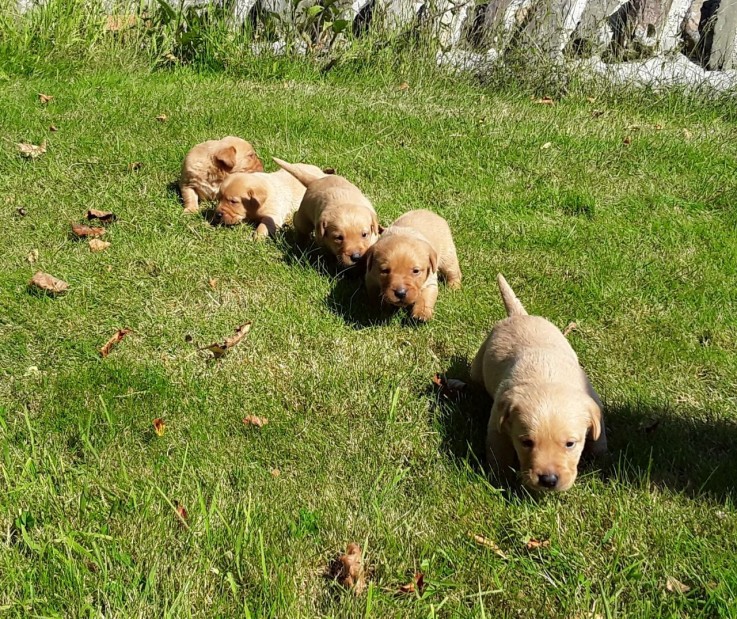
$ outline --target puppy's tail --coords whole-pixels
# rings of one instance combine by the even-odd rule
[[[309,172],[298,166],[289,163],[275,157],[272,157],[274,162],[293,176],[306,187],[308,187],[312,181],[322,178],[324,174],[320,175]]]
[[[522,304],[516,296],[514,292],[507,282],[503,275],[500,272],[497,276],[497,281],[503,302],[505,306],[508,316],[521,315],[527,315],[527,312]]]

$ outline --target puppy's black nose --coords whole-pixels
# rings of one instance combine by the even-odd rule
[[[350,257],[351,261],[354,263],[358,262],[361,258],[362,256],[361,254],[356,252],[356,253],[351,254]]]
[[[407,294],[407,290],[403,288],[394,291],[397,298],[399,299],[403,299],[405,298]]]
[[[540,485],[547,488],[553,488],[557,485],[558,481],[558,476],[554,474],[545,474],[538,476],[539,482]]]

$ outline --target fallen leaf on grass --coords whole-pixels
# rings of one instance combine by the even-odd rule
[[[180,524],[187,526],[188,514],[187,510],[182,504],[177,501],[175,505],[175,513],[177,517]]]
[[[277,468],[275,468],[270,471],[271,476],[275,478],[280,476],[280,470]]]
[[[69,286],[65,281],[56,278],[44,272],[38,271],[34,275],[30,281],[29,285],[52,295],[55,295],[63,293],[67,291]]]
[[[496,543],[489,539],[483,536],[476,534],[469,534],[476,543],[489,549],[493,551],[499,557],[506,560],[508,558],[506,554]]]
[[[157,436],[161,437],[165,434],[166,424],[162,418],[155,418],[152,423]]]
[[[114,213],[110,212],[101,211],[96,209],[89,209],[86,214],[86,218],[89,220],[97,219],[105,223],[113,222],[118,218]]]
[[[440,391],[443,395],[450,396],[454,395],[466,389],[467,385],[466,383],[460,380],[451,378],[447,378],[444,374],[436,373],[433,377],[432,381],[435,386],[439,388]]]
[[[177,63],[178,62],[178,58],[176,56],[169,52],[164,55],[165,59],[173,63]]]
[[[208,280],[208,284],[211,289],[216,289],[218,284],[218,279],[216,278],[211,278]]]
[[[545,96],[541,98],[536,100],[535,101],[536,104],[551,105],[555,103],[553,99],[549,96]]]
[[[57,132],[59,128],[54,125],[50,125],[49,127],[49,131],[53,132]]]
[[[527,550],[532,550],[542,548],[546,548],[550,546],[550,540],[538,540],[534,538],[531,538],[527,541],[526,546]]]
[[[661,123],[660,125],[659,123],[654,125],[654,128],[659,131],[660,129],[661,131],[663,127]]]
[[[592,103],[594,103],[596,100],[596,98],[594,97],[587,97],[587,102]]]
[[[165,114],[161,114],[156,117],[156,120],[160,122],[165,122],[168,120],[168,116]]]
[[[242,420],[245,425],[252,425],[260,428],[267,424],[268,424],[268,419],[264,417],[260,417],[252,415],[248,415]]]
[[[399,90],[401,91],[405,91],[409,89],[409,84],[406,82],[402,82],[398,87]]]
[[[571,322],[563,329],[562,333],[564,337],[567,337],[572,331],[577,330],[578,326],[576,322]]]
[[[362,554],[359,544],[352,543],[347,546],[346,553],[342,555],[332,562],[329,568],[329,576],[338,582],[347,589],[352,590],[355,595],[359,595],[365,588],[365,578],[362,560]]]
[[[105,234],[105,229],[97,227],[92,227],[80,224],[76,224],[72,223],[72,231],[75,236],[79,238],[83,238],[91,236],[96,238]]]
[[[139,171],[142,167],[143,166],[142,162],[138,161],[134,162],[133,162],[128,165],[128,169],[131,171]]]
[[[46,153],[47,143],[45,139],[40,145],[35,145],[28,143],[17,143],[17,147],[21,156],[25,158],[35,159]]]
[[[597,118],[603,115],[604,114],[604,110],[594,109],[591,114],[593,118]]]
[[[690,140],[692,137],[692,132],[685,128],[684,127],[683,132],[684,137],[686,140]]]
[[[631,144],[632,143],[632,139],[630,136],[626,136],[623,141],[623,144],[627,146]]]
[[[87,241],[91,251],[96,253],[103,251],[108,248],[112,243],[95,238]]]
[[[37,261],[39,257],[39,253],[37,249],[33,249],[27,256],[26,259],[29,264],[33,264]]]
[[[133,330],[127,328],[123,328],[118,330],[105,344],[99,351],[102,358],[105,358],[109,355],[113,348],[115,346],[128,334]]]
[[[549,149],[552,145],[552,143],[550,142],[545,142],[541,147],[542,151],[543,150]]]
[[[426,587],[426,583],[424,581],[424,574],[421,572],[416,572],[412,581],[399,587],[398,592],[402,594],[412,594],[416,592],[419,596],[422,596]]]
[[[669,592],[683,594],[687,593],[692,588],[687,585],[681,582],[674,577],[668,576],[666,580],[666,588]]]
[[[234,335],[227,338],[221,343],[214,343],[201,349],[202,350],[208,350],[213,353],[213,358],[218,359],[223,357],[227,352],[229,350],[236,345],[247,335],[250,330],[252,325],[251,321],[249,321],[236,328]]]
[[[50,102],[50,101],[54,99],[54,97],[46,94],[40,93],[38,93],[39,100],[41,104],[46,104]]]

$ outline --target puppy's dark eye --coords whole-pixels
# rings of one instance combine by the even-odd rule
[[[384,268],[380,270],[381,274],[389,274],[390,270],[389,268]]]
[[[420,269],[417,267],[416,267],[412,269],[412,273],[416,275],[420,273]]]
[[[368,232],[363,232],[362,234],[362,238],[366,238],[368,236]]]
[[[342,242],[344,239],[343,235],[337,235],[334,237],[337,242]]]
[[[566,442],[566,447],[570,449],[571,448],[572,448],[576,445],[576,441],[570,440]]]
[[[521,442],[523,446],[529,449],[533,447],[534,447],[534,441],[531,439],[523,439]]]

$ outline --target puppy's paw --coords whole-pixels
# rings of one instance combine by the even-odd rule
[[[432,319],[433,313],[433,309],[429,307],[424,305],[417,304],[413,306],[410,316],[414,319],[423,322],[427,322]]]
[[[199,208],[196,206],[188,206],[183,209],[183,213],[186,214],[195,214],[199,212]]]
[[[455,290],[460,290],[462,286],[461,284],[461,280],[459,279],[450,279],[447,281],[447,285],[450,289]]]

